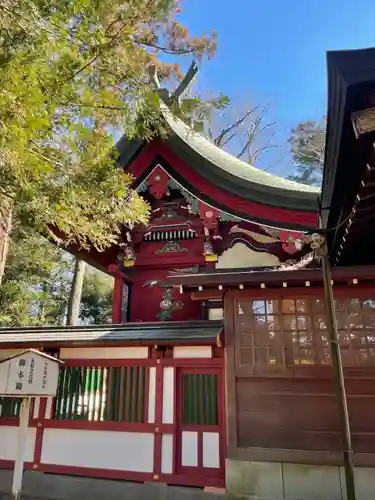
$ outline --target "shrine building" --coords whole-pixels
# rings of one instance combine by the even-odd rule
[[[162,111],[168,128],[168,136],[147,142],[122,138],[117,145],[119,167],[134,177],[133,187],[152,207],[148,224],[122,228],[121,241],[104,252],[69,249],[89,263],[115,277],[112,325],[0,328],[0,360],[32,346],[62,360],[57,398],[36,398],[33,403],[25,468],[46,473],[201,487],[222,487],[229,493],[258,500],[345,499],[351,460],[357,500],[371,500],[375,485],[375,259],[373,255],[375,186],[375,49],[328,53],[328,108],[325,164],[322,190],[270,174],[245,163],[212,144],[173,115],[167,106],[175,96],[163,93]],[[0,403],[0,469],[14,467],[20,398],[1,398]],[[337,327],[345,383],[344,398],[338,394],[329,331],[332,316]],[[334,298],[333,314],[323,287],[321,243],[326,239]],[[343,430],[340,409],[344,403],[349,415],[349,433]]]

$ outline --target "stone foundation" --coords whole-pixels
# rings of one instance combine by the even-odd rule
[[[243,496],[255,500],[346,500],[345,476],[343,468],[336,466],[323,466],[281,463],[275,462],[250,462],[227,459],[226,470],[227,493],[234,496]],[[360,467],[355,469],[355,479],[357,500],[375,500],[375,468]]]
[[[136,483],[118,480],[109,480],[51,474],[45,474],[35,471],[25,471],[23,481],[22,500],[218,500],[224,497],[219,493],[204,492],[201,488],[188,488],[155,483]],[[12,470],[0,470],[0,500],[11,500],[10,494],[12,481]]]

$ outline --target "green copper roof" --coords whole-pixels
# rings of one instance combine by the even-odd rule
[[[150,173],[153,166],[160,163],[170,176],[194,196],[211,205],[238,218],[267,225],[281,227],[286,229],[305,230],[315,225],[314,217],[318,212],[318,206],[319,188],[309,186],[279,177],[258,169],[240,160],[221,149],[199,134],[195,132],[181,120],[174,116],[166,104],[161,103],[162,110],[170,132],[162,142],[181,159],[189,168],[193,170],[203,179],[211,185],[232,196],[229,206],[221,204],[187,179],[173,163],[169,164],[162,156],[155,158],[153,163],[148,170],[137,179],[137,184],[141,184]],[[119,165],[127,169],[135,158],[140,154],[145,144],[140,140],[129,140],[124,136],[117,145]],[[296,212],[296,218],[292,217],[290,221],[281,221],[270,212],[269,217],[260,217],[256,210],[245,208],[242,203],[233,204],[233,197],[251,203],[255,203],[278,209],[290,210]],[[298,217],[298,213],[311,214],[309,223]]]
[[[166,105],[162,104],[163,113],[168,124],[174,133],[191,147],[194,151],[207,160],[229,174],[251,183],[255,183],[265,187],[273,187],[290,191],[294,191],[303,194],[311,194],[315,197],[320,192],[319,188],[313,187],[286,179],[280,177],[261,170],[235,157],[229,153],[218,147],[207,139],[195,132],[181,120],[173,115]]]

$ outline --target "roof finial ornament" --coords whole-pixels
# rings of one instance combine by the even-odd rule
[[[158,90],[160,96],[164,103],[168,106],[175,102],[179,102],[182,96],[188,92],[191,88],[194,82],[196,76],[199,70],[197,65],[195,61],[193,61],[190,66],[184,77],[175,91],[172,93],[167,89],[161,87],[161,86],[156,67],[152,66],[150,70],[151,72],[151,77],[154,81],[155,85]]]

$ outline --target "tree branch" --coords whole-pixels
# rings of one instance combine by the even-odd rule
[[[227,134],[233,130],[239,127],[259,106],[257,106],[245,112],[243,116],[242,116],[237,120],[229,126],[221,131],[219,135],[214,139],[214,143],[219,147],[222,147],[222,141]]]
[[[30,20],[40,29],[50,34],[51,35],[60,37],[69,42],[81,47],[83,43],[78,43],[74,41],[71,37],[69,38],[48,29],[31,16],[32,17],[28,18],[16,11],[12,11],[3,6],[0,5],[0,10],[2,10],[8,14],[25,33],[28,33],[27,29],[18,22],[15,16],[17,16],[25,21],[30,25]]]
[[[146,42],[141,40],[137,40],[136,38],[132,38],[134,42],[140,45],[142,45],[162,51],[164,53],[172,55],[186,55],[194,53],[195,49],[196,48],[192,47],[188,49],[174,49],[176,50],[167,49],[166,47],[160,46],[156,44]]]

